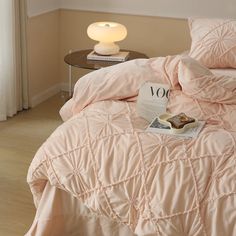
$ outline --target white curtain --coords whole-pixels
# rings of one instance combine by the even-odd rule
[[[15,114],[20,110],[28,108],[28,100],[27,93],[28,95],[27,82],[27,69],[25,33],[25,23],[26,25],[25,16],[25,2],[21,0],[0,0],[0,121],[8,119],[6,117],[11,117]]]

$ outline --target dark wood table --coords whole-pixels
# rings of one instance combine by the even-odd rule
[[[123,61],[111,61],[87,60],[87,55],[93,50],[91,49],[87,49],[85,50],[81,50],[72,52],[68,54],[64,57],[64,61],[69,65],[69,96],[73,95],[72,94],[72,71],[72,67],[95,70],[106,67],[121,63],[123,63]],[[145,54],[135,51],[121,49],[121,51],[129,51],[129,56],[127,60],[125,61],[129,61],[134,59],[143,58],[149,58]]]

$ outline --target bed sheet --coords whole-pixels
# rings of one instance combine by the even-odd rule
[[[134,236],[134,234],[126,225],[122,224],[117,224],[117,222],[112,221],[106,217],[95,213],[88,208],[79,200],[70,194],[47,183],[44,190],[40,203],[38,207],[36,216],[32,225],[26,236],[32,235],[69,236],[87,236],[85,235],[108,236],[114,235],[121,236]]]

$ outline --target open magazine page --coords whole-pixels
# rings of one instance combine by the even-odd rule
[[[198,121],[198,123],[196,127],[190,128],[183,132],[184,133],[176,134],[172,132],[170,127],[164,125],[159,122],[158,118],[154,118],[154,119],[151,123],[146,130],[148,132],[153,132],[161,134],[175,135],[176,136],[186,138],[193,138],[197,137],[201,130],[205,124],[205,121]]]

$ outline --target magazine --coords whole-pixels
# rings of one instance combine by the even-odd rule
[[[170,88],[168,84],[164,84],[148,82],[146,82],[140,87],[137,102],[137,114],[150,122],[156,117],[166,112],[166,108],[168,101],[169,94],[169,90]]]
[[[172,132],[170,127],[162,124],[159,122],[158,118],[154,118],[152,122],[150,124],[146,130],[148,132],[153,132],[161,134],[175,135],[176,136],[186,138],[196,138],[202,129],[205,124],[205,121],[198,121],[198,123],[196,127],[190,128],[185,131],[182,133],[176,134]]]

